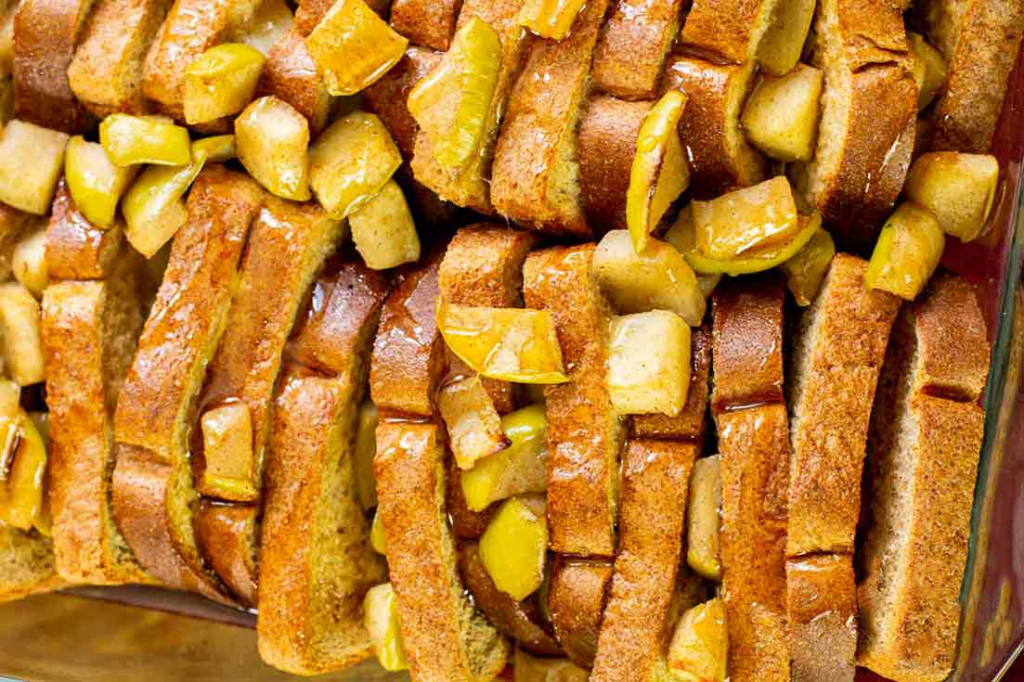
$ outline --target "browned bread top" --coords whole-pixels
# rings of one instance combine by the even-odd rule
[[[710,325],[707,324],[691,332],[691,364],[690,385],[685,405],[676,418],[660,414],[634,415],[632,419],[632,433],[634,437],[677,440],[686,439],[700,440],[704,433],[707,422],[707,410],[711,388],[710,384],[712,333]]]
[[[54,280],[88,280],[103,279],[111,270],[118,258],[127,255],[121,248],[125,245],[123,223],[118,221],[110,229],[102,230],[91,224],[76,208],[65,181],[62,177],[57,187],[46,232],[46,260],[49,277]]]
[[[330,109],[331,98],[324,82],[317,72],[315,65],[307,50],[301,33],[293,29],[280,38],[271,49],[260,76],[258,91],[261,95],[272,95],[288,103],[307,119],[312,137],[318,135],[326,125]]]
[[[557,556],[552,566],[548,591],[548,602],[552,623],[558,640],[569,658],[578,666],[588,669],[593,667],[598,645],[599,633],[606,602],[608,589],[613,573],[612,562],[604,560],[586,560]]]
[[[656,95],[665,58],[678,33],[681,0],[618,0],[606,21],[595,49],[592,76],[596,87],[614,96],[632,100],[652,98]]]
[[[590,679],[594,682],[652,682],[662,679],[666,646],[674,624],[671,620],[671,603],[681,556],[688,483],[697,449],[692,444],[660,441],[634,440],[629,443],[624,454],[622,502],[620,520],[621,543],[614,564],[614,573],[599,635],[597,653]]]

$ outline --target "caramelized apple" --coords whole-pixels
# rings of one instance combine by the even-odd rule
[[[232,134],[224,134],[198,139],[192,143],[192,152],[195,157],[203,156],[208,163],[222,163],[237,157],[236,136]]]
[[[576,17],[585,5],[585,0],[525,0],[518,17],[518,23],[541,37],[554,40],[562,40],[568,35]]]
[[[478,460],[494,454],[507,447],[509,443],[502,430],[502,423],[490,397],[477,374],[472,373],[449,381],[439,390],[437,398],[438,409],[446,426],[452,453],[459,468],[464,470],[472,468]]]
[[[802,307],[810,305],[813,301],[828,270],[836,250],[833,239],[825,229],[819,229],[805,246],[794,256],[779,266],[786,277],[788,287],[798,305]]]
[[[367,511],[376,506],[377,502],[373,466],[373,459],[376,453],[376,445],[375,432],[378,420],[377,409],[371,401],[365,401],[360,409],[354,453],[354,462],[357,490],[362,508]]]
[[[174,124],[171,119],[161,116],[134,116],[117,113],[107,116],[101,123],[99,129],[100,141],[110,160],[118,166],[142,164],[181,166],[191,163],[190,137],[186,128]]]
[[[685,612],[678,623],[669,648],[668,663],[671,670],[679,679],[695,682],[725,682],[727,669],[728,637],[724,604],[721,598],[715,598],[692,608]]]
[[[310,199],[309,169],[310,165],[308,149],[310,136],[307,119],[286,102],[272,96],[265,96],[249,104],[235,122],[236,145],[239,159],[252,176],[267,190],[280,197],[296,201],[304,201]]]
[[[612,324],[608,368],[608,385],[613,406],[619,414],[645,414],[658,413],[677,416],[685,404],[690,382],[690,328],[677,314],[667,311],[655,310],[650,312],[617,317]],[[652,343],[657,339],[657,352],[652,352]]]
[[[380,270],[387,269],[419,260],[421,245],[415,223],[402,190],[394,180],[389,180],[378,193],[350,214],[349,221],[353,243],[369,268]]]
[[[21,386],[26,386],[42,382],[45,378],[45,367],[40,332],[40,307],[38,302],[28,290],[18,282],[7,282],[0,285],[0,339],[2,339],[3,364],[8,376]]]
[[[190,125],[209,122],[239,113],[253,100],[265,57],[257,48],[239,43],[223,43],[209,49],[189,64],[185,71],[183,97],[184,114],[186,122]]]
[[[371,588],[364,599],[364,621],[378,661],[383,669],[393,672],[408,669],[399,623],[397,599],[391,584],[385,583]]]
[[[768,247],[790,241],[799,230],[797,209],[788,180],[781,175],[758,184],[730,192],[709,201],[692,201],[696,249],[703,255],[713,259],[726,260],[754,254]]]
[[[544,578],[548,537],[545,514],[536,511],[520,498],[511,498],[502,504],[488,525],[479,543],[480,558],[497,588],[520,602],[539,588]]]
[[[907,40],[911,62],[913,75],[919,89],[918,109],[923,110],[931,103],[946,79],[947,66],[941,53],[929,44],[919,33],[907,31]]]
[[[741,122],[747,137],[753,144],[771,157],[784,161],[809,161],[813,155],[818,132],[819,106],[824,83],[823,71],[801,64],[783,76],[763,76],[747,100],[741,118]]]
[[[532,656],[524,651],[521,647],[517,647],[514,658],[514,675],[513,682],[587,682],[589,676],[586,670],[578,667],[565,658],[545,658]]]
[[[246,403],[234,402],[211,409],[202,415],[201,426],[204,445],[205,469],[199,487],[201,494],[226,500],[241,501],[253,501],[259,496],[254,477],[254,455],[252,447],[252,426],[250,413]]]
[[[879,235],[865,275],[865,283],[869,288],[887,291],[907,300],[913,300],[924,288],[939,263],[945,244],[944,234],[932,212],[906,201],[899,206],[886,222]]]
[[[45,254],[46,230],[46,223],[42,222],[36,228],[23,235],[14,248],[11,261],[12,272],[16,279],[38,299],[40,300],[48,283],[48,269]]]
[[[713,580],[721,580],[721,568],[719,546],[720,517],[722,502],[722,486],[720,470],[720,457],[716,455],[698,459],[694,464],[688,494],[687,521],[687,564],[700,575]]]
[[[918,157],[911,166],[904,190],[908,199],[929,210],[935,215],[944,232],[966,242],[977,238],[983,232],[993,205],[999,177],[999,165],[994,156],[951,152],[931,152]]]
[[[109,158],[102,145],[86,141],[80,135],[69,139],[65,154],[64,173],[68,188],[76,207],[90,223],[99,228],[108,228],[113,224],[118,203],[136,175],[136,168],[129,166],[117,166]]]
[[[494,502],[518,495],[545,492],[547,480],[546,458],[547,452],[547,421],[543,404],[534,404],[501,417],[502,430],[510,445],[496,453],[475,462],[472,468],[461,472],[461,485],[467,506],[472,511],[481,512]]]
[[[64,164],[65,148],[70,138],[67,134],[13,119],[5,126],[0,134],[0,201],[14,208],[38,215],[44,215],[49,211],[55,189]]]

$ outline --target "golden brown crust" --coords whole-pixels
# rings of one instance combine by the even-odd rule
[[[527,307],[549,310],[553,314],[569,382],[545,387],[546,408],[548,421],[548,461],[547,513],[551,549],[558,552],[581,555],[613,556],[616,548],[615,531],[619,482],[619,456],[623,435],[622,423],[612,407],[607,385],[607,368],[611,312],[592,270],[593,243],[576,247],[555,247],[531,253],[524,265],[524,294]]]
[[[68,78],[71,89],[80,102],[95,116],[102,117],[115,112],[134,114],[145,114],[152,108],[142,93],[143,65],[146,54],[171,4],[170,0],[99,0],[68,70]]]
[[[257,516],[259,509],[253,505],[215,503],[207,500],[201,500],[196,510],[194,519],[196,538],[200,551],[205,559],[231,592],[245,605],[256,606],[258,578],[253,543],[258,535]]]
[[[446,51],[450,44],[454,31],[462,0],[396,0],[391,4],[390,21],[392,27],[412,43],[440,51]]]
[[[685,404],[679,415],[672,417],[660,414],[634,415],[632,419],[632,436],[639,438],[650,438],[672,440],[695,439],[699,448],[707,423],[707,412],[711,388],[710,383],[712,334],[710,324],[705,325],[692,331],[691,338],[691,371],[690,386]]]
[[[446,302],[461,305],[507,308],[522,306],[522,266],[528,254],[537,242],[536,235],[496,225],[482,223],[460,229],[450,242],[439,268],[439,293]],[[516,408],[516,388],[512,383],[483,378],[483,383],[498,413],[505,414]]]
[[[491,199],[498,212],[515,221],[542,230],[588,238],[592,231],[584,218],[579,193],[575,135],[582,102],[585,96],[592,53],[609,0],[597,0],[587,4],[574,21],[568,36],[560,41],[546,41],[535,37],[527,48],[526,62],[510,94],[504,121],[496,144],[492,172]]]
[[[425,416],[433,414],[433,402],[437,384],[445,370],[445,346],[437,327],[434,313],[438,292],[438,272],[444,249],[439,249],[405,271],[403,281],[393,290],[385,304],[374,348],[370,376],[371,396],[378,409]]]
[[[656,94],[666,56],[678,34],[681,0],[619,0],[605,23],[595,49],[592,74],[595,87],[613,96],[632,100],[653,98]]]
[[[433,424],[381,422],[377,429],[377,453],[374,463],[378,495],[378,510],[388,541],[388,559],[391,581],[397,597],[403,638],[412,678],[426,682],[465,682],[494,678],[504,667],[508,652],[507,642],[478,614],[464,594],[457,568],[456,551],[444,511],[444,451],[439,427]],[[471,641],[475,651],[469,651],[467,646]]]
[[[582,114],[578,137],[580,183],[587,219],[598,232],[626,228],[626,198],[639,130],[651,106],[651,102],[628,102],[607,95],[590,98]]]
[[[687,46],[714,55],[716,59],[735,64],[742,64],[754,59],[762,36],[768,27],[773,9],[776,4],[775,0],[695,0],[687,15],[679,40]]]
[[[797,682],[848,682],[854,679],[857,638],[857,603],[851,554],[822,554],[790,559],[786,563],[787,603],[792,662],[792,681]]]
[[[608,589],[614,570],[611,562],[603,560],[585,560],[559,556],[555,558],[551,571],[548,589],[548,605],[556,637],[570,659],[578,666],[589,669],[593,666],[598,646],[600,628],[605,607]]]
[[[83,132],[91,125],[91,119],[75,98],[68,83],[67,70],[92,6],[92,0],[22,0],[14,19],[14,50],[13,81],[15,93],[15,117],[49,128],[71,133]]]
[[[735,187],[755,184],[766,177],[765,158],[747,142],[739,124],[739,118],[743,102],[752,82],[753,62],[737,65],[715,64],[695,56],[673,55],[666,66],[663,90],[680,89],[687,95],[687,104],[678,126],[681,140],[687,152],[691,173],[691,190],[696,198],[717,196]]]
[[[429,72],[441,59],[442,55],[421,47],[410,46],[397,64],[378,80],[362,92],[367,109],[377,115],[391,134],[404,159],[411,159],[414,153],[419,127],[407,108],[407,98],[413,86]]]
[[[63,178],[58,183],[46,232],[46,260],[49,277],[54,280],[93,280],[105,278],[115,264],[116,259],[125,254],[121,247],[124,243],[122,222],[118,221],[108,230],[99,229],[90,223],[76,208]]]
[[[680,561],[689,478],[696,452],[693,444],[641,440],[630,442],[624,455],[622,506],[620,520],[621,541],[614,564],[614,574],[598,640],[597,654],[590,679],[594,682],[643,682],[663,679],[665,649],[671,632],[671,603]]]
[[[890,331],[899,307],[899,298],[885,292],[868,289],[863,282],[867,263],[847,254],[836,255],[816,300],[802,315],[800,328],[794,337],[793,370],[789,381],[793,452],[790,491],[788,556],[817,552],[852,553],[860,505],[860,489],[869,417]]]
[[[331,98],[323,81],[316,71],[315,65],[305,46],[301,33],[295,28],[279,39],[271,49],[261,73],[258,89],[260,95],[272,95],[288,103],[307,119],[311,136],[315,137],[326,126],[331,104]]]

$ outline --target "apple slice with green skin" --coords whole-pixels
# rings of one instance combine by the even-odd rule
[[[816,212],[808,216],[799,216],[798,221],[800,229],[789,242],[771,246],[747,257],[727,259],[717,259],[706,256],[697,248],[684,253],[684,257],[697,273],[707,275],[725,274],[732,276],[761,272],[783,264],[800,252],[810,241],[821,227],[821,216]]]
[[[937,267],[943,253],[945,242],[944,234],[932,212],[910,202],[903,202],[888,219],[881,230],[865,274],[865,283],[869,288],[887,291],[906,300],[913,300],[925,287]]]
[[[472,468],[461,472],[460,481],[467,506],[471,511],[480,512],[495,502],[517,495],[545,492],[546,488],[547,422],[544,404],[533,404],[503,416],[501,420],[502,430],[511,444],[505,449],[475,462]]]
[[[100,142],[112,163],[119,166],[143,164],[178,166],[188,165],[191,161],[191,151],[188,130],[164,116],[137,116],[117,113],[107,116],[101,123],[99,129]]]
[[[37,427],[24,411],[19,409],[16,419],[17,436],[6,482],[0,483],[0,521],[24,531],[34,528],[49,535],[49,524],[44,507],[44,475],[47,463],[47,452],[46,445]]]
[[[692,201],[692,207],[696,249],[703,255],[716,260],[730,260],[756,255],[770,247],[788,242],[800,231],[797,208],[789,182],[783,175],[758,184],[729,192],[709,201]]]
[[[205,156],[207,163],[222,163],[237,157],[236,136],[232,134],[224,134],[197,139],[192,144],[193,156]]]
[[[65,151],[64,173],[69,191],[76,206],[88,221],[98,228],[107,229],[113,224],[118,203],[134,179],[138,169],[133,166],[116,166],[110,159],[101,144],[86,141],[80,135],[70,138]]]

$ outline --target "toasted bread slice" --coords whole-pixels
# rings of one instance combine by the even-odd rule
[[[522,268],[527,255],[537,242],[536,235],[496,225],[479,224],[460,229],[450,242],[439,269],[439,294],[447,302],[462,305],[505,308],[522,306]],[[482,382],[499,414],[509,413],[516,408],[515,386],[508,382],[483,378]]]
[[[15,95],[15,117],[45,127],[71,133],[84,132],[91,124],[90,117],[75,97],[69,85],[67,71],[93,5],[93,0],[22,0],[14,20],[14,47],[13,80]]]
[[[984,411],[978,404],[988,375],[989,349],[985,323],[971,284],[954,276],[939,273],[922,296],[901,310],[887,354],[873,413],[868,447],[872,486],[871,513],[860,558],[865,573],[858,590],[862,630],[857,662],[887,677],[902,680],[944,680],[952,668],[960,616],[959,595],[967,552],[974,485],[983,435]]]
[[[11,275],[13,252],[23,234],[25,229],[32,224],[36,217],[0,203],[0,281],[6,281]]]
[[[621,541],[615,561],[610,593],[603,618],[591,680],[595,682],[654,682],[667,677],[666,650],[673,625],[671,603],[682,553],[684,522],[689,478],[696,452],[694,444],[662,441],[634,440],[629,443],[624,456],[622,508],[620,522]]]
[[[36,531],[27,533],[0,523],[0,602],[16,600],[38,593],[59,589],[65,585],[56,573],[52,539],[44,537]]]
[[[808,192],[834,237],[848,249],[866,250],[872,247],[882,219],[889,212],[904,183],[913,150],[918,90],[910,70],[902,15],[898,3],[888,0],[870,5],[844,0],[822,0],[818,9],[816,58],[825,72],[825,88],[816,154],[808,169]]]
[[[680,37],[681,43],[700,52],[713,56],[715,61],[738,64],[754,61],[761,39],[770,26],[776,0],[696,0],[687,15]]]
[[[593,244],[574,247],[555,247],[532,253],[526,260],[524,268],[524,294],[527,307],[549,310],[553,315],[570,382],[544,387],[548,423],[548,461],[547,515],[551,549],[557,552],[580,555],[613,556],[616,548],[615,528],[619,489],[619,455],[623,438],[623,424],[613,409],[607,385],[607,368],[611,312],[592,270]]]
[[[203,565],[192,527],[193,480],[188,458],[188,438],[206,368],[226,327],[232,287],[248,230],[263,201],[263,192],[256,183],[244,175],[214,165],[201,172],[188,196],[188,220],[175,236],[165,276],[139,342],[139,349],[119,397],[114,426],[120,449],[114,475],[113,498],[115,517],[142,566],[153,576],[171,586],[197,591],[220,601],[230,601],[215,575]]]
[[[735,187],[755,184],[766,177],[766,163],[764,157],[748,143],[740,127],[739,120],[743,104],[752,84],[754,63],[737,64],[717,64],[696,56],[676,55],[668,60],[663,89],[680,89],[688,95],[687,103],[679,125],[679,132],[690,163],[692,193],[699,198],[716,196]]]
[[[471,542],[462,544],[458,548],[460,573],[477,606],[497,630],[516,641],[518,647],[540,656],[558,656],[562,654],[562,649],[548,632],[539,624],[540,618],[537,607],[531,597],[519,602],[496,587],[479,556],[477,544]]]
[[[378,496],[378,510],[388,541],[388,559],[391,581],[397,596],[402,635],[412,678],[420,682],[474,682],[494,679],[504,668],[509,654],[508,642],[476,611],[459,578],[455,543],[448,525],[445,507],[445,451],[438,426],[431,424],[381,422],[377,429],[377,453],[374,464]]]
[[[586,560],[557,556],[554,561],[551,571],[547,597],[552,624],[558,641],[569,658],[579,667],[589,669],[593,667],[597,651],[601,624],[614,569],[612,562],[607,560]]]
[[[631,421],[631,432],[635,438],[650,438],[666,440],[694,440],[699,447],[707,425],[707,411],[710,394],[710,380],[712,337],[710,324],[694,329],[691,335],[691,363],[690,384],[685,405],[676,417],[660,414],[634,415]]]
[[[184,74],[188,65],[208,49],[241,34],[248,28],[259,5],[258,0],[175,0],[146,56],[143,86],[145,96],[154,101],[161,112],[178,120],[184,120],[183,99]]]
[[[581,106],[586,96],[592,54],[609,0],[596,0],[587,4],[576,18],[567,37],[558,42],[534,38],[526,49],[525,64],[510,94],[504,121],[496,145],[492,169],[491,200],[499,213],[515,221],[541,230],[583,237],[591,236],[592,231],[584,216],[580,195],[576,132]]]
[[[929,37],[948,62],[948,78],[931,115],[935,125],[932,143],[932,149],[983,153],[989,151],[1008,85],[1008,81],[1017,57],[1024,31],[1024,3],[1020,0],[974,0],[966,3],[947,0],[933,0],[925,4],[923,13]]]
[[[199,550],[210,567],[220,578],[229,590],[242,604],[255,606],[258,592],[258,547],[259,531],[258,516],[261,510],[254,504],[225,504],[202,498],[195,510],[193,525]]]
[[[363,91],[365,103],[368,110],[378,115],[392,136],[404,159],[411,159],[414,154],[419,128],[407,107],[408,95],[414,85],[436,66],[442,55],[425,48],[410,46],[397,64],[374,83]]]
[[[867,263],[851,255],[837,254],[814,303],[803,313],[794,338],[788,385],[793,450],[790,492],[788,551],[789,557],[818,552],[852,553],[860,506],[860,487],[871,408],[891,326],[899,309],[899,298],[885,292],[868,289],[863,282]]]
[[[438,293],[438,271],[444,250],[437,250],[419,263],[406,269],[403,280],[390,294],[382,312],[380,325],[374,347],[370,376],[371,397],[379,409],[417,415],[430,416],[434,413],[433,402],[438,382],[443,375],[446,367],[444,342],[437,328],[434,312]]]
[[[857,636],[857,601],[855,591],[852,555],[826,553],[788,559],[786,566],[787,605],[792,661],[792,680],[800,682],[848,682],[854,679]]]
[[[485,531],[499,504],[495,503],[481,511],[476,512],[469,509],[461,484],[461,470],[455,460],[451,458],[447,465],[446,488],[446,502],[447,510],[451,523],[453,533],[459,540],[479,540]]]
[[[57,187],[46,232],[46,260],[49,277],[53,280],[97,280],[106,278],[122,258],[132,257],[124,249],[125,242],[123,222],[117,220],[111,228],[103,230],[92,225],[77,209],[62,177]]]
[[[595,49],[592,75],[595,87],[616,97],[631,100],[651,99],[656,95],[666,57],[679,32],[681,0],[619,0],[605,23]]]
[[[639,131],[644,119],[651,107],[651,101],[631,102],[608,96],[597,96],[589,99],[582,114],[578,136],[579,162],[579,182],[587,219],[597,232],[626,228],[626,199]]]
[[[729,636],[728,665],[730,679],[738,681],[790,680],[790,658],[786,628],[785,575],[785,546],[787,527],[787,489],[789,481],[789,445],[786,406],[781,401],[783,307],[786,293],[778,278],[765,277],[754,281],[733,279],[720,285],[713,297],[713,353],[715,393],[712,399],[718,431],[722,482],[722,526],[720,535],[723,582]]]
[[[142,266],[141,259],[124,244],[115,267],[100,281],[52,281],[44,292],[41,327],[47,370],[47,402],[50,412],[50,498],[57,569],[62,578],[70,582],[109,584],[149,581],[115,523],[110,500],[111,480],[116,458],[114,435],[114,414],[120,389],[132,360],[143,321],[142,302],[138,294],[137,279]]]
[[[256,548],[258,530],[254,513],[258,506],[263,478],[263,468],[272,419],[273,397],[284,347],[306,294],[329,254],[334,250],[342,234],[342,223],[330,217],[316,204],[298,204],[267,196],[266,204],[250,230],[247,248],[243,257],[224,336],[208,370],[206,384],[198,404],[200,419],[206,410],[229,404],[244,404],[248,409],[252,431],[250,481],[253,488],[238,496],[205,483],[203,478],[206,462],[201,429],[194,429],[191,442],[192,464],[199,493],[209,498],[255,504],[247,516],[250,522],[240,523],[240,511],[221,505],[208,509],[204,515],[209,520],[221,514],[226,516],[221,522],[207,524],[212,536],[203,537],[202,526],[197,527],[198,542],[210,551],[205,553],[207,561],[215,565],[219,547],[226,542],[229,548]],[[255,554],[238,557],[241,562],[220,575],[230,588],[236,582],[242,590],[236,594],[246,603],[254,604],[251,586],[257,582],[254,574],[240,582],[229,577],[247,574],[246,568],[256,566]],[[231,532],[248,534],[248,539],[229,539]]]
[[[393,28],[408,39],[411,43],[439,51],[446,51],[450,44],[455,28],[462,0],[396,0],[391,4],[390,15],[390,23]]]
[[[68,69],[68,78],[71,89],[79,101],[95,116],[102,117],[112,113],[145,114],[152,108],[142,92],[144,59],[171,4],[170,0],[99,0]]]
[[[519,72],[526,35],[518,21],[522,0],[467,0],[463,4],[456,29],[460,28],[474,18],[484,21],[497,32],[501,40],[501,63],[495,88],[485,116],[484,131],[478,149],[466,167],[455,176],[436,161],[432,142],[427,134],[417,134],[415,151],[410,165],[416,179],[443,199],[463,207],[471,208],[481,213],[494,214],[490,196],[490,179],[494,148],[507,98]]]
[[[302,34],[294,28],[278,40],[270,51],[261,73],[257,91],[262,95],[272,95],[288,103],[307,119],[311,136],[315,137],[326,125],[331,105],[331,97],[322,78],[317,72],[313,61],[306,48]]]
[[[267,466],[261,556],[258,631],[261,657],[273,666],[298,674],[315,674],[345,667],[371,655],[370,639],[363,625],[363,599],[368,588],[387,579],[385,562],[369,545],[369,525],[358,500],[353,457],[356,425],[366,383],[371,343],[388,286],[380,275],[357,263],[333,261],[317,282],[325,297],[320,311],[311,309],[289,348],[290,364],[283,375],[277,399]],[[319,358],[312,366],[303,364],[302,358]]]

